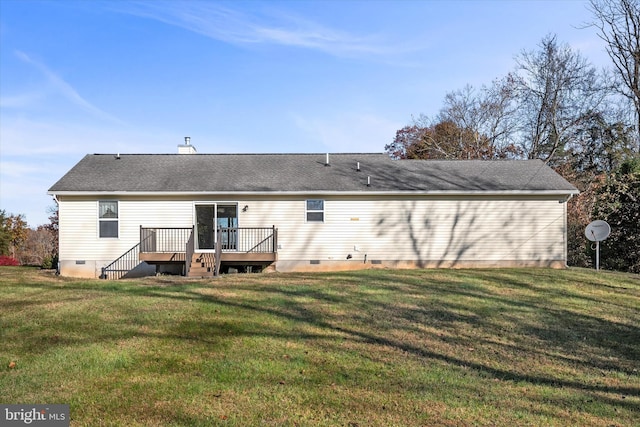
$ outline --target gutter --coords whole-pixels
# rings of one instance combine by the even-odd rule
[[[563,224],[564,230],[564,254],[565,268],[569,268],[568,261],[568,219],[567,214],[568,214],[567,210],[568,202],[572,199],[574,195],[579,193],[579,191],[576,193],[570,193],[564,201],[563,204],[563,210],[564,216],[563,214],[564,226]]]
[[[530,190],[526,191],[520,190],[485,191],[448,191],[444,190],[426,191],[417,190],[413,191],[324,191],[320,190],[300,191],[203,191],[199,192],[195,191],[126,191],[48,191],[46,194],[56,196],[82,196],[93,195],[130,196],[196,196],[219,195],[237,195],[258,196],[281,195],[279,196],[312,195],[351,196],[396,196],[400,195],[447,196],[476,196],[480,195],[489,196],[524,195],[540,195],[567,196],[566,202],[575,195],[579,194],[579,190],[576,189],[572,190]]]

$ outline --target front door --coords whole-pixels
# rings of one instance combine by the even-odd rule
[[[212,203],[210,204],[195,204],[197,247],[198,250],[211,250],[215,249],[216,238],[216,228],[222,228],[221,242],[223,250],[237,250],[237,231],[238,221],[236,204],[220,204]]]
[[[217,216],[217,225],[221,230],[220,239],[221,237],[222,250],[228,250],[233,251],[237,250],[237,238],[238,230],[237,205],[218,205],[216,210]]]

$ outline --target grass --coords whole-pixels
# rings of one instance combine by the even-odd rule
[[[397,426],[538,425],[633,426],[640,420],[640,277],[604,271],[528,269],[484,270],[375,270],[341,273],[228,275],[215,280],[198,281],[167,277],[122,281],[64,279],[33,269],[0,267],[0,394],[4,403],[70,403],[72,426],[128,425],[205,426]]]

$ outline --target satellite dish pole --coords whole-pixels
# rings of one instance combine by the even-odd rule
[[[596,240],[596,271],[599,271],[599,253],[600,249],[599,247],[600,241],[598,240]],[[592,234],[593,236],[593,232],[592,230]]]
[[[600,220],[596,220],[587,225],[585,231],[585,235],[588,240],[596,242],[596,270],[599,271],[599,263],[600,259],[599,254],[600,249],[599,247],[600,242],[606,239],[610,235],[611,229],[609,225],[606,221]]]

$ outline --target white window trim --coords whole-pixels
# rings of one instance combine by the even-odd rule
[[[326,219],[326,201],[323,199],[305,199],[305,223],[324,223]],[[321,201],[322,203],[322,210],[309,210],[308,207],[308,202],[313,200],[314,201]],[[320,221],[311,220],[311,222],[308,218],[308,214],[311,213],[317,213],[319,212],[323,213],[322,214],[322,220]]]
[[[112,200],[107,199],[103,200],[97,200],[97,235],[98,239],[120,239],[120,205],[119,200]],[[117,206],[117,218],[100,218],[100,202],[115,202]],[[100,234],[100,225],[102,221],[117,222],[117,237],[102,237]]]

